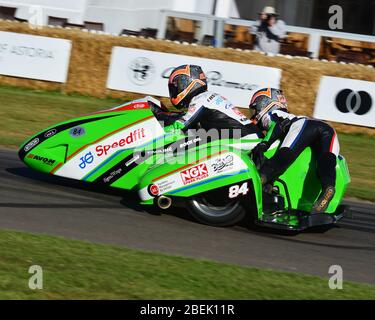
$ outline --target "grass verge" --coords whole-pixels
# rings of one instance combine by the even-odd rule
[[[0,86],[0,116],[2,120],[2,125],[0,128],[0,145],[12,148],[17,148],[26,138],[50,125],[91,112],[115,106],[121,102],[120,100],[110,99],[99,99],[90,97],[75,95],[67,95],[55,92],[49,92],[11,87]],[[374,201],[375,201],[375,141],[374,137],[363,135],[346,134],[342,133],[339,136],[341,147],[341,153],[346,157],[351,175],[352,180],[347,192],[347,196]]]
[[[7,231],[0,231],[0,299],[375,299],[375,286],[349,282],[344,282],[343,290],[329,290],[327,279],[300,274],[244,267],[205,260],[194,259],[128,249],[114,246],[96,244],[43,235],[35,235],[21,232]],[[40,265],[43,270],[43,290],[28,289],[29,276],[28,270],[31,265]]]

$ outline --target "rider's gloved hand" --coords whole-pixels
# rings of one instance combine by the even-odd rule
[[[261,142],[255,146],[251,153],[253,161],[258,169],[261,167],[264,162],[265,158],[264,157],[264,152],[269,148],[269,144],[266,142]]]
[[[180,131],[184,128],[184,124],[178,121],[176,121],[172,124],[164,127],[164,131],[170,133],[180,133]]]
[[[263,153],[268,150],[269,146],[270,145],[266,142],[261,142],[255,146],[252,150],[252,153],[253,155]]]

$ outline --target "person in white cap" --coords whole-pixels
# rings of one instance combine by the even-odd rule
[[[256,23],[254,27],[253,32],[256,36],[255,45],[255,50],[262,51],[268,53],[275,54],[279,53],[280,49],[280,40],[286,35],[285,26],[285,22],[276,18],[280,15],[275,11],[274,7],[266,6],[263,11],[259,13],[259,19]]]

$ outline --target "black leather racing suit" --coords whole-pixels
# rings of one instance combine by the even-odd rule
[[[260,173],[266,177],[266,181],[271,181],[281,175],[287,169],[306,147],[311,147],[317,158],[317,168],[319,177],[322,183],[323,188],[326,186],[335,186],[336,172],[336,158],[339,153],[339,144],[335,130],[323,121],[321,121],[302,116],[297,116],[281,110],[274,110],[263,116],[258,124],[262,130],[266,130],[267,134],[263,142],[269,147],[278,139],[282,140],[281,146],[272,158],[265,161],[264,165],[260,168]]]
[[[255,135],[255,139],[263,136],[263,135],[260,129],[256,126],[230,102],[225,98],[218,94],[207,91],[194,97],[190,103],[187,112],[175,120],[174,126],[175,126],[185,132],[190,129],[201,128],[207,131],[211,129],[231,129],[229,130],[238,129],[240,132],[240,137],[251,135]]]

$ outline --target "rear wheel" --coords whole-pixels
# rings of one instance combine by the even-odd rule
[[[201,195],[190,198],[187,202],[187,206],[189,211],[192,215],[196,219],[201,222],[208,225],[221,227],[234,225],[244,219],[246,215],[245,209],[239,201],[225,202],[221,199],[214,199],[205,195]]]

